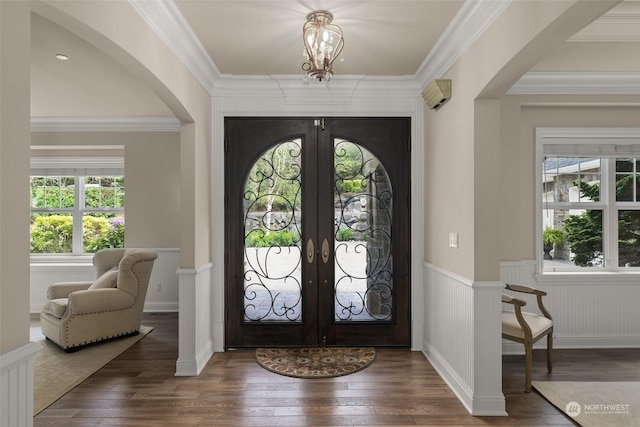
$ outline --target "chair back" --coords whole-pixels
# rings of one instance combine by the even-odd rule
[[[118,266],[125,253],[126,249],[122,248],[109,248],[107,249],[102,249],[96,252],[93,258],[93,263],[96,269],[96,279],[98,278],[113,268]]]

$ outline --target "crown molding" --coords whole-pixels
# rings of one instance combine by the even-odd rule
[[[354,96],[372,98],[403,98],[415,96],[418,91],[418,85],[413,77],[349,75],[342,75],[333,77],[328,85],[314,81],[306,81],[299,75],[271,75],[269,76],[231,76],[227,78],[221,78],[217,82],[212,96],[223,98],[262,98],[281,99],[286,105],[307,105],[313,99],[313,104],[336,105],[350,105]]]
[[[219,92],[218,79],[230,77],[222,75],[177,7],[173,0],[128,0],[132,6],[209,93]],[[433,79],[444,75],[499,15],[513,0],[466,0],[413,77],[419,81],[421,90]],[[300,78],[296,75],[291,78]]]
[[[597,72],[565,71],[531,71],[522,76],[507,92],[507,94],[560,95],[640,95],[640,72]]]
[[[184,65],[187,69],[208,93],[212,93],[216,79],[221,78],[221,73],[186,20],[177,7],[173,0],[158,0],[154,1],[142,0],[128,0],[134,9],[138,12],[151,28]]]
[[[513,0],[496,0],[482,1],[466,0],[456,15],[447,27],[421,65],[415,75],[423,90],[432,79],[440,78],[460,59],[469,48],[506,8]]]
[[[180,132],[180,123],[178,119],[174,117],[31,117],[31,131],[34,132]]]
[[[609,43],[640,43],[640,3],[632,1],[625,1],[618,4],[612,9],[567,40],[567,42],[581,42],[594,43],[598,42]]]

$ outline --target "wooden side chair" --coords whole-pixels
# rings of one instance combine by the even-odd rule
[[[507,284],[506,289],[511,291],[528,294],[536,295],[538,306],[543,315],[521,311],[522,307],[526,305],[526,301],[504,294],[502,296],[502,302],[513,305],[515,310],[511,311],[503,310],[502,315],[502,338],[521,343],[525,346],[525,392],[529,393],[531,389],[532,355],[533,344],[545,336],[547,337],[547,362],[548,372],[551,373],[552,369],[553,325],[552,317],[543,304],[542,297],[547,295],[546,292],[530,287],[521,285],[513,285]]]

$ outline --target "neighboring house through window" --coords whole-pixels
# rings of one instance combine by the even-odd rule
[[[578,271],[629,271],[640,266],[640,128],[538,128],[536,132],[537,152],[537,177],[538,237],[537,242],[540,272]]]
[[[40,158],[34,157],[31,161],[30,195],[31,203],[31,221],[30,234],[32,254],[61,254],[80,255],[95,252],[100,249],[110,247],[124,247],[124,198],[125,194],[124,163],[122,157],[96,158]]]

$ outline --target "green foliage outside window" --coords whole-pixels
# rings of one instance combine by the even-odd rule
[[[31,176],[31,253],[73,253],[73,218],[76,214],[78,221],[82,218],[83,225],[82,246],[83,253],[93,253],[102,248],[117,247],[124,247],[124,221],[121,214],[112,210],[121,211],[124,206],[124,176],[88,176],[84,177],[64,176]],[[76,195],[77,185],[84,194]],[[81,206],[75,205],[82,202]]]
[[[345,180],[341,182],[340,189],[342,193],[359,193],[364,191],[364,186],[363,179],[351,179],[349,180]]]
[[[295,246],[300,242],[300,238],[298,234],[286,230],[276,231],[272,231],[268,234],[261,230],[252,230],[245,238],[245,247],[260,247],[283,246]]]
[[[572,215],[563,220],[563,226],[566,233],[566,239],[574,256],[573,260],[576,265],[586,267],[599,265],[603,257],[603,210],[587,210],[578,215]],[[618,210],[618,248],[619,266],[626,266],[635,267],[640,266],[640,211],[634,210]],[[616,200],[634,201],[632,196],[630,200],[628,194],[640,194],[640,189],[633,187],[638,175],[630,174],[617,177],[616,183]],[[594,201],[599,201],[600,189],[600,183],[590,184],[581,181],[573,183],[578,187],[582,197],[586,197]],[[623,159],[617,161],[619,171],[620,165],[632,161]],[[635,201],[640,201],[639,195]]]
[[[71,215],[61,214],[32,214],[31,229],[31,253],[72,253],[73,220]],[[94,253],[100,249],[116,247],[124,247],[124,220],[119,217],[108,217],[102,213],[98,215],[84,215],[83,220],[83,253]]]
[[[72,238],[73,228],[72,217],[69,215],[32,215],[31,224],[31,253],[72,253]]]

